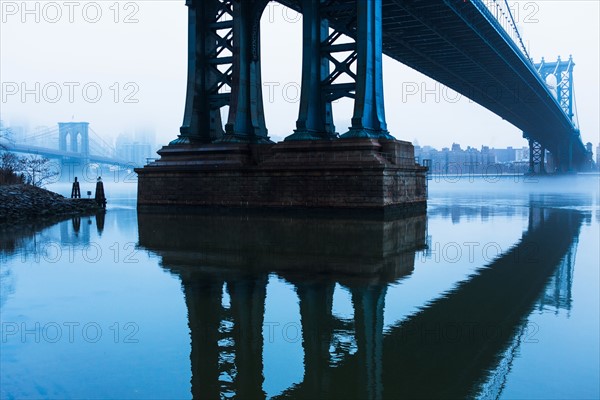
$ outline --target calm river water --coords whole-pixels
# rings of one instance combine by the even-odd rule
[[[522,177],[442,179],[429,180],[428,214],[389,221],[262,216],[155,215],[136,213],[134,188],[106,183],[109,205],[107,214],[0,231],[0,313],[1,317],[0,394],[2,399],[42,398],[153,399],[220,398],[366,398],[371,399],[411,397],[546,398],[600,398],[599,297],[600,193],[598,175],[533,181]],[[68,193],[67,187],[50,188]]]

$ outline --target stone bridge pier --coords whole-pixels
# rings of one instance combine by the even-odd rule
[[[382,64],[382,0],[365,0],[341,5],[319,0],[303,0],[299,3],[303,13],[302,84],[298,118],[289,136],[279,143],[273,143],[269,137],[263,107],[261,71],[260,19],[268,0],[187,0],[189,17],[188,50],[188,82],[183,124],[178,137],[159,151],[160,159],[135,171],[139,174],[138,205],[145,209],[176,206],[317,208],[334,209],[364,209],[380,211],[414,208],[424,210],[426,199],[426,169],[415,163],[413,145],[408,142],[397,140],[389,133],[385,118]],[[354,111],[347,131],[340,135],[333,125],[332,102],[343,97],[354,99]],[[328,22],[332,15],[346,18],[345,31],[331,30]],[[228,119],[223,126],[220,109],[229,105]],[[349,42],[344,34],[350,33],[357,39]]]

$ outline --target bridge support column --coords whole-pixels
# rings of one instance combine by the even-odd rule
[[[268,138],[264,115],[262,91],[260,52],[260,17],[267,2],[259,0],[246,0],[233,3],[233,67],[231,101],[228,120],[225,129],[225,136],[217,142],[224,143],[272,143]]]
[[[557,157],[558,161],[557,166],[557,170],[562,173],[572,173],[576,171],[574,157],[573,158],[574,147],[579,139],[579,133],[573,133],[566,138],[567,139],[562,140],[558,146]]]
[[[573,158],[573,153],[574,137],[569,137],[566,151],[567,151],[566,161],[566,165],[567,171],[565,171],[570,173],[575,171],[574,167]]]
[[[357,10],[357,56],[356,90],[353,119],[349,132],[345,133],[341,138],[375,138],[394,139],[387,130],[384,105],[382,59],[382,0],[365,0],[356,2]]]
[[[528,174],[546,174],[545,165],[545,154],[546,150],[541,144],[533,139],[529,139],[529,169]]]
[[[326,57],[327,49],[327,40],[329,36],[329,23],[322,15],[323,0],[302,0],[303,18],[303,48],[302,81],[299,116],[296,125],[295,133],[286,138],[285,141],[298,140],[332,139],[336,137],[332,114],[331,100],[327,98],[327,94],[323,84],[329,75],[330,71],[328,58]]]
[[[232,58],[229,54],[232,50],[233,21],[226,18],[232,16],[232,0],[187,0],[188,12],[188,67],[187,90],[183,123],[180,129],[180,136],[170,144],[209,143],[221,137],[223,133],[223,129],[220,112],[222,106],[229,104],[229,93],[220,93],[224,87],[231,86]]]

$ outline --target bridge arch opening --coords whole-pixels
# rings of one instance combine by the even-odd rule
[[[76,147],[75,151],[78,152],[82,151],[82,135],[80,131],[76,132]]]
[[[70,132],[66,132],[64,136],[64,150],[68,152],[72,151],[71,148],[71,134]]]

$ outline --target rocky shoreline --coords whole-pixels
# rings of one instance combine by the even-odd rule
[[[4,185],[0,186],[0,225],[43,219],[53,219],[57,217],[65,217],[79,215],[87,215],[96,213],[103,210],[94,199],[70,199],[56,193],[29,185],[19,184],[15,185]]]

